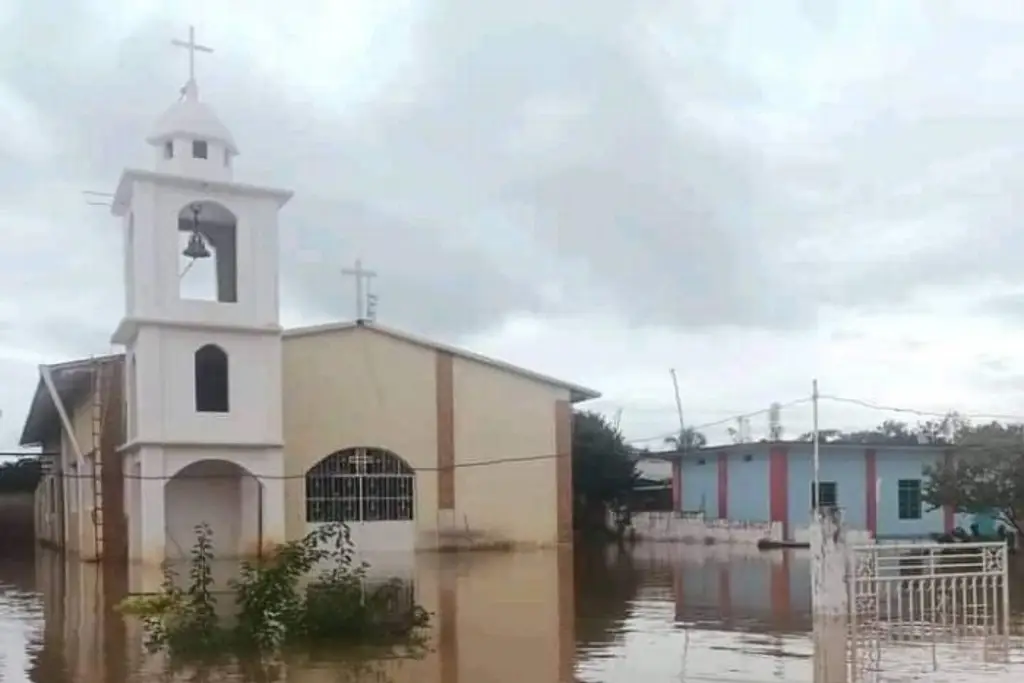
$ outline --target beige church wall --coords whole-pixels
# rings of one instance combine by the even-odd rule
[[[323,458],[339,450],[357,447],[388,448],[417,470],[415,484],[415,516],[418,547],[433,547],[436,543],[437,515],[437,472],[437,448],[434,351],[367,331],[352,330],[285,336],[283,348],[283,398],[286,486],[286,535],[293,539],[306,534],[304,473]]]
[[[558,542],[558,484],[556,403],[569,400],[569,391],[471,361],[455,358],[453,363],[454,447],[456,467],[454,474],[455,499],[453,535],[463,534],[476,544],[510,542],[520,545],[550,545]],[[466,466],[481,462],[495,463],[481,466]]]

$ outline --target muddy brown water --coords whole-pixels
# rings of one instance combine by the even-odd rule
[[[309,683],[344,681],[392,681],[396,683],[444,683],[605,681],[612,683],[699,681],[813,681],[808,557],[799,553],[740,553],[721,548],[661,544],[624,551],[612,547],[540,552],[417,556],[414,565],[390,565],[389,573],[408,579],[419,601],[434,614],[431,650],[415,659],[375,659],[365,653],[342,651],[291,657],[269,680]],[[115,683],[156,679],[162,663],[142,653],[139,626],[115,616],[98,567],[65,562],[55,553],[7,549],[0,563],[0,682]],[[983,642],[890,648],[885,680],[974,681],[1020,680],[1024,672],[1024,651],[1015,645],[994,659]],[[205,680],[246,681],[255,678],[227,668],[205,671]],[[1024,589],[1014,594],[1015,626],[1024,634]],[[1015,579],[1024,588],[1023,571]]]

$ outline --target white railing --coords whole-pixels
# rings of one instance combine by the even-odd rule
[[[853,548],[850,582],[851,625],[855,633],[869,631],[896,640],[975,635],[1006,635],[1009,631],[1009,588],[1007,578],[1007,546],[1002,543],[878,544]]]
[[[1008,572],[1008,547],[1003,543],[901,544],[874,544],[852,548],[849,570],[850,612],[849,658],[853,681],[875,680],[874,676],[891,668],[886,646],[915,645],[931,644],[933,659],[938,645],[969,642],[985,651],[987,658],[1003,659],[1008,654],[1010,623]]]

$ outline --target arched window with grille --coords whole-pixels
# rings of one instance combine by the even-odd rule
[[[388,450],[375,448],[354,448],[331,453],[308,470],[305,477],[306,501],[306,519],[307,523],[413,521],[415,505],[415,473],[403,459]]]

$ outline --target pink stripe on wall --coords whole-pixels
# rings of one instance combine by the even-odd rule
[[[788,536],[788,447],[783,445],[776,445],[771,448],[769,459],[769,509],[771,522],[782,522],[784,538]]]
[[[951,506],[943,506],[944,526],[945,532],[950,533],[955,529],[955,517],[954,510]],[[951,466],[953,461],[954,453],[952,449],[947,449],[944,453],[945,466]]]
[[[867,529],[873,536],[877,536],[877,515],[878,511],[877,488],[877,457],[876,450],[870,448],[865,450],[864,457],[865,461],[866,523]]]
[[[728,519],[728,454],[724,451],[717,454],[717,482],[718,516],[721,519]]]

